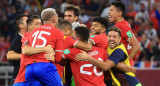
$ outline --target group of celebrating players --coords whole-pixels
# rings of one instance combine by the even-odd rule
[[[65,9],[64,16],[64,20],[58,18],[56,11],[52,8],[48,8],[44,9],[41,13],[41,19],[39,16],[35,15],[28,17],[26,15],[22,15],[18,16],[15,20],[15,25],[17,28],[18,33],[14,39],[8,51],[7,56],[7,60],[13,60],[14,69],[14,75],[11,81],[11,85],[16,86],[64,86],[62,85],[71,86],[107,86],[141,86],[140,82],[139,82],[135,76],[135,70],[132,66],[134,65],[132,59],[137,52],[140,48],[140,46],[132,31],[132,30],[128,22],[124,20],[125,9],[125,5],[121,2],[113,2],[110,7],[109,12],[109,19],[101,17],[96,17],[92,20],[92,24],[90,30],[83,24],[78,24],[78,18],[80,11],[78,7],[73,5],[68,5]],[[108,34],[106,31],[109,25],[109,22],[115,25],[108,29]]]

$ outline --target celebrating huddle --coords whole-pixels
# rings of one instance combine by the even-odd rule
[[[64,19],[60,21],[56,12],[53,8],[48,8],[44,9],[41,13],[41,17],[34,15],[29,17],[22,15],[16,18],[15,23],[19,30],[18,38],[15,38],[11,46],[7,55],[7,58],[12,60],[15,59],[13,56],[19,56],[20,62],[20,66],[19,71],[16,77],[15,76],[14,86],[64,86],[62,85],[71,86],[107,86],[141,86],[140,82],[139,82],[135,76],[135,70],[132,66],[134,65],[132,59],[137,52],[139,50],[140,46],[133,34],[132,30],[128,22],[124,20],[124,16],[125,8],[124,4],[120,2],[112,2],[109,12],[109,19],[110,23],[114,23],[115,25],[109,28],[109,23],[107,19],[102,17],[96,17],[92,20],[92,24],[89,30],[85,25],[78,23],[79,10],[77,6],[70,5],[65,8]],[[15,45],[22,49],[15,48]],[[103,78],[110,78],[109,81]],[[107,28],[109,33],[106,33]],[[104,72],[109,70],[109,73]]]

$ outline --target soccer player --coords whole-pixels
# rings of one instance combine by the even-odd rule
[[[18,73],[20,65],[21,53],[21,44],[22,46],[21,40],[22,36],[27,30],[27,23],[26,25],[27,16],[25,15],[20,15],[15,19],[14,23],[18,32],[13,40],[13,42],[11,44],[10,48],[8,50],[7,56],[7,60],[9,60],[14,67],[13,76],[11,80],[10,85],[12,86]]]
[[[69,21],[63,20],[59,22],[57,28],[63,32],[64,35],[64,40],[69,37],[68,36],[71,36],[72,33],[73,32],[71,23]],[[61,78],[62,78],[63,75],[64,75],[64,65],[65,65],[65,61],[64,60],[61,60],[60,62],[55,64],[56,65],[57,70]],[[70,41],[71,44],[73,42],[74,44],[75,40],[72,41]],[[68,45],[64,42],[63,48],[65,45]],[[64,79],[62,80],[64,82]],[[65,78],[63,77],[63,78]],[[72,46],[72,45],[71,45]]]
[[[18,74],[16,78],[13,86],[25,86],[25,66],[26,68],[25,63],[24,61],[26,61],[23,59],[27,58],[27,55],[23,55],[27,53],[28,52],[32,52],[29,54],[31,55],[31,53],[33,54],[38,54],[36,53],[44,52],[48,50],[51,50],[52,48],[48,46],[47,47],[39,48],[28,48],[25,50],[24,51],[23,47],[27,47],[25,46],[29,45],[28,38],[30,34],[33,30],[41,25],[41,20],[39,16],[33,15],[35,16],[30,16],[27,20],[27,31],[23,36],[21,42],[22,42],[22,52],[21,57],[20,66]],[[29,51],[26,51],[27,50]]]
[[[129,60],[129,56],[125,47],[123,43],[120,43],[121,39],[121,32],[119,28],[115,27],[111,27],[109,30],[108,35],[108,42],[109,48],[108,46],[107,52],[109,56],[107,60],[105,61],[106,62],[100,61],[96,59],[92,56],[89,55],[85,52],[82,53],[84,54],[80,54],[76,56],[76,60],[87,60],[91,62],[92,64],[101,69],[105,71],[108,70],[110,71],[113,81],[113,85],[116,86],[141,86],[140,82],[136,79],[135,74],[131,72],[124,72],[119,70],[114,67],[115,66],[120,62],[122,62],[129,66],[130,66]]]
[[[59,62],[61,59],[63,47],[63,34],[59,29],[55,28],[58,22],[58,16],[56,12],[53,8],[45,8],[41,13],[41,17],[43,21],[44,24],[41,26],[33,30],[29,38],[29,45],[32,47],[44,47],[48,45],[48,44],[52,45],[52,47],[55,51],[55,62]],[[54,64],[54,60],[47,60],[43,55],[47,53],[40,53],[38,54],[29,56],[28,58],[25,58],[26,70],[25,76],[26,82],[26,86],[31,86],[37,84],[45,86],[47,85],[56,86],[62,86],[62,82],[60,77]]]
[[[57,28],[59,29],[63,32],[64,36],[64,49],[69,48],[77,47],[78,48],[82,49],[86,51],[90,51],[92,49],[92,45],[91,44],[82,42],[73,37],[72,36],[73,32],[71,23],[68,21],[64,20],[60,22],[59,23]]]
[[[108,46],[107,35],[106,34],[106,30],[109,24],[109,23],[106,18],[102,17],[96,17],[92,20],[92,24],[90,30],[90,31],[92,35],[91,37],[90,35],[90,37],[92,44],[96,46],[97,47],[104,48],[106,50]]]
[[[85,86],[83,85],[90,86],[106,86],[103,80],[104,78],[103,72],[95,67],[95,66],[88,61],[76,61],[75,59],[75,55],[79,53],[81,53],[81,49],[75,48],[69,48],[71,49],[67,49],[63,50],[63,55],[65,59],[69,59],[71,60],[70,62],[73,75],[74,76],[75,86]],[[89,30],[85,27],[76,27],[75,29],[75,33],[74,33],[77,39],[82,41],[86,43],[88,43],[89,34]],[[101,60],[106,60],[107,58],[106,51],[104,49],[96,47],[92,47],[92,50],[87,53],[89,54],[95,58]]]
[[[140,45],[137,40],[133,33],[131,28],[129,24],[125,19],[124,21],[125,9],[125,5],[121,2],[113,2],[110,7],[109,10],[109,14],[108,12],[109,16],[109,21],[113,23],[115,23],[115,25],[113,26],[120,28],[121,30],[121,34],[122,38],[121,43],[123,43],[125,46],[127,50],[129,55],[129,59],[132,66],[134,65],[133,59],[132,61],[131,59],[133,58],[139,50],[140,49]]]
[[[90,51],[92,49],[92,45],[88,43],[85,43],[79,40],[78,40],[70,35],[74,34],[73,33],[72,26],[70,22],[66,20],[64,20],[58,23],[58,27],[57,28],[61,30],[63,32],[64,36],[64,46],[63,44],[64,49],[69,48],[71,48],[76,47],[86,51]],[[62,60],[62,62],[61,62],[57,64],[56,63],[57,70],[60,75],[60,78],[61,76],[63,82],[65,81],[64,78],[66,74],[66,81],[68,81],[67,84],[69,84],[70,80],[68,77],[68,76],[71,77],[72,75],[70,69],[69,71],[70,66],[69,65],[71,64],[67,63],[70,61],[68,60],[66,61]],[[63,73],[64,66],[65,64],[65,72]],[[62,76],[63,75],[63,78]]]

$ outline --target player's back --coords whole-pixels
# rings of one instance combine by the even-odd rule
[[[78,55],[76,54],[81,53],[81,50],[80,49],[72,48],[73,49],[68,49],[64,50],[64,54],[64,56],[67,60],[67,58],[72,60],[71,61],[71,63],[70,61],[72,72],[74,77],[75,85],[78,86],[85,86],[83,85],[90,86],[106,86],[104,82],[104,78],[103,71],[99,69],[88,61],[76,61],[75,59],[75,55]],[[104,49],[96,47],[93,47],[91,51],[87,52],[90,55],[95,58],[99,60],[104,61],[107,59],[106,51]],[[66,52],[71,52],[67,54],[68,53],[65,53]]]
[[[46,25],[43,25],[33,30],[30,36],[29,45],[32,47],[44,47],[48,45],[48,44],[52,45],[52,46],[54,50],[58,50],[58,47],[60,51],[61,50],[63,49],[62,45],[63,43],[59,43],[60,42],[59,40],[62,40],[60,41],[62,42],[63,42],[63,33],[59,30],[48,24],[44,24]],[[44,54],[46,53],[38,53],[40,54],[36,54],[29,57],[29,59],[25,59],[26,62],[27,60],[27,64],[33,63],[34,61],[39,62],[51,62],[47,60],[44,58]]]

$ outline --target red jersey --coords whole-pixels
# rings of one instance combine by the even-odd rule
[[[104,49],[107,50],[108,46],[108,42],[106,33],[98,35],[94,35],[90,36],[91,41],[93,42],[96,47],[99,47]]]
[[[55,51],[55,58],[56,62],[58,62],[62,59],[61,58],[63,47],[63,34],[59,29],[55,28],[52,26],[48,24],[44,24],[46,25],[43,25],[33,30],[30,36],[29,45],[32,47],[44,47],[48,45],[48,44],[52,45],[52,46]],[[47,60],[46,59],[44,56],[45,52],[43,53],[41,53],[29,56],[30,57],[25,59],[26,65],[31,64],[35,62],[51,62]]]
[[[20,66],[19,71],[14,83],[24,82],[25,80],[25,68],[26,70],[25,62],[25,58],[29,57],[28,56],[23,54],[21,54]],[[28,40],[30,33],[26,32],[22,37],[21,41],[22,43],[22,49],[25,45],[29,45],[29,41]]]
[[[70,62],[73,75],[75,83],[75,86],[106,86],[104,82],[104,78],[103,71],[99,69],[88,61],[76,61],[75,59],[75,55],[79,54],[80,52],[81,54],[81,49],[73,48],[69,49],[67,49],[63,50],[63,56],[65,59],[69,59],[71,60]],[[96,47],[92,47],[92,50],[88,52],[87,53],[93,57],[97,59],[102,61],[106,61],[107,57],[108,57],[105,50],[101,48]]]
[[[122,21],[115,24],[115,27],[117,27],[121,29],[121,38],[122,36],[121,43],[123,43],[124,44],[127,51],[129,53],[130,48],[131,50],[131,46],[130,46],[128,41],[133,35],[134,37],[133,32],[129,23],[125,20]],[[130,63],[133,67],[134,64],[133,59],[132,61],[131,59]]]
[[[76,46],[74,45],[79,41],[71,36],[66,36],[64,39],[64,46],[63,44],[64,49],[68,48],[72,48]]]
[[[78,41],[78,40],[75,39],[71,36],[64,36],[64,40],[63,47],[64,49],[69,48],[73,48]],[[58,63],[59,64],[56,63],[55,65],[60,76],[62,79],[64,68],[64,66],[63,66]],[[65,61],[60,62],[64,64],[65,64]]]

